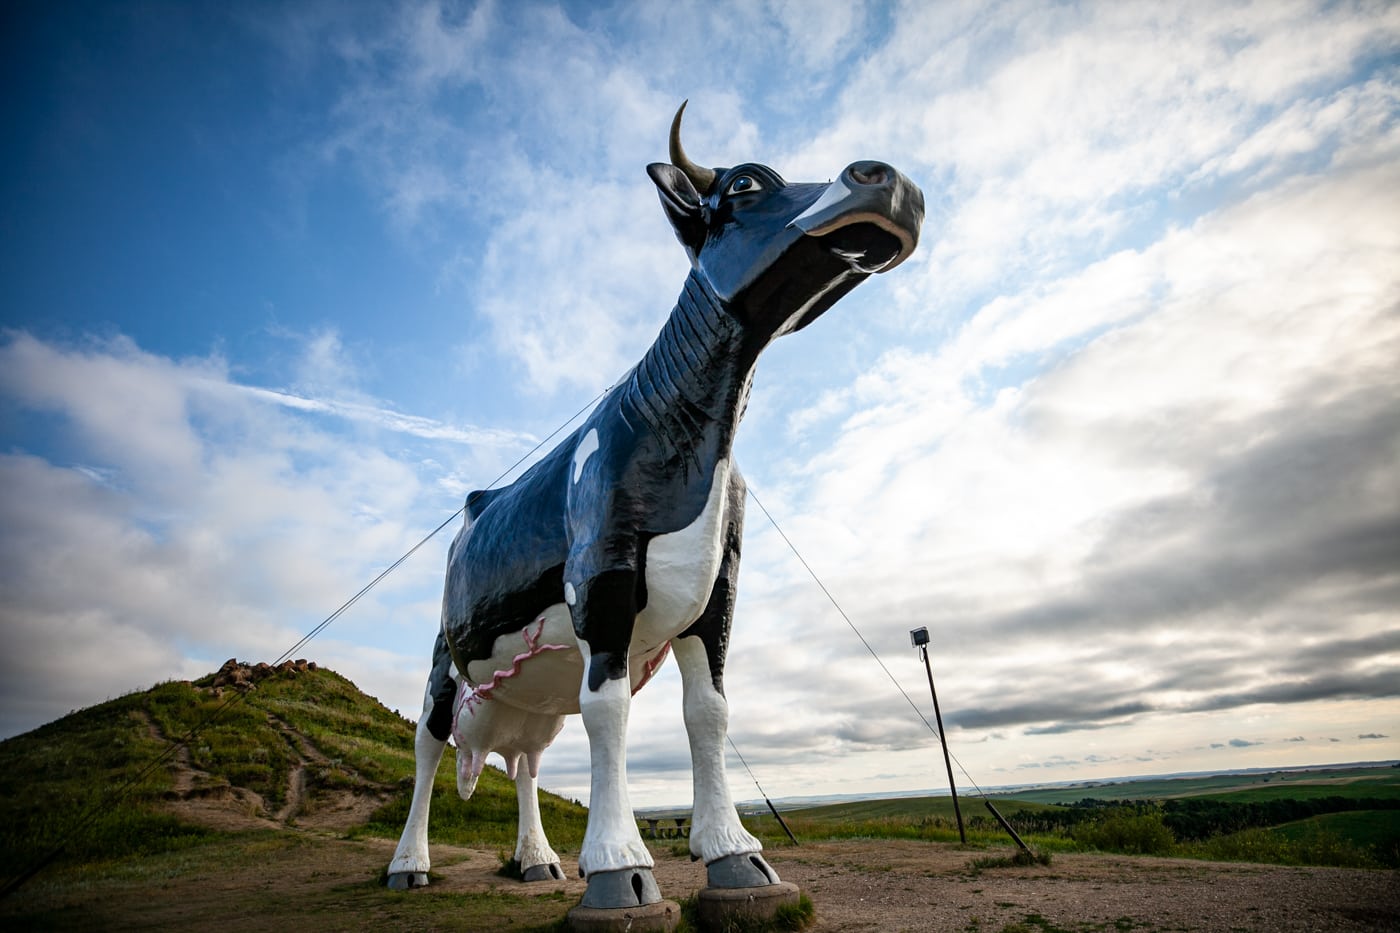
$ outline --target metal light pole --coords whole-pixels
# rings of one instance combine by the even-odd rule
[[[919,648],[926,670],[931,694],[933,701],[938,732],[942,748],[961,843],[966,846],[966,836],[951,766],[951,761],[930,665],[927,648],[929,641],[929,635],[926,626],[910,631],[911,643]]]

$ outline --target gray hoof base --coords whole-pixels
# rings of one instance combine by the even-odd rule
[[[778,884],[780,880],[775,870],[757,853],[740,853],[720,858],[706,865],[708,887],[712,889],[749,888]]]
[[[522,872],[523,882],[556,881],[561,881],[566,878],[559,862],[531,866]]]
[[[677,903],[668,899],[649,904],[622,908],[596,908],[580,905],[570,910],[567,916],[567,927],[573,933],[670,933],[676,929],[681,919],[681,910]]]
[[[614,871],[596,872],[588,877],[586,890],[580,904],[581,907],[608,909],[637,907],[662,902],[662,897],[651,870],[647,868],[629,868]]]
[[[386,883],[388,888],[392,890],[407,890],[419,887],[425,887],[429,884],[427,872],[401,872],[389,874]]]
[[[786,905],[797,905],[800,900],[800,890],[797,885],[785,881],[755,887],[739,888],[706,888],[699,891],[697,907],[701,928],[715,930],[729,929],[735,926],[759,925],[774,920],[779,907]]]

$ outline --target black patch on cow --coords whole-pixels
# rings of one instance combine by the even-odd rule
[[[453,676],[452,659],[446,638],[440,629],[433,651],[433,665],[429,676],[428,691],[432,699],[432,706],[427,715],[427,727],[431,735],[439,741],[447,741],[453,726],[453,714],[457,683]]]
[[[638,600],[646,597],[639,581],[645,574],[632,571],[606,571],[589,580],[580,588],[574,614],[575,634],[587,644],[591,657],[588,675],[589,690],[597,691],[606,680],[625,678],[628,672],[628,654],[636,616],[642,607]]]
[[[503,635],[523,630],[535,620],[544,608],[563,602],[563,564],[545,569],[531,584],[519,589],[496,592],[489,598],[480,600],[473,608],[472,617],[474,624],[455,627],[455,646],[464,663],[490,657],[496,640]]]
[[[588,687],[591,692],[597,692],[606,681],[625,679],[628,675],[628,657],[626,651],[618,652],[604,651],[592,655],[587,677]]]

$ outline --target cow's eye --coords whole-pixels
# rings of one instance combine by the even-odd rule
[[[746,174],[736,177],[730,184],[725,193],[727,195],[733,195],[754,193],[763,190],[762,185],[752,176]]]

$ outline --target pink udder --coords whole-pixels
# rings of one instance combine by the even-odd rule
[[[666,642],[652,659],[644,664],[643,675],[631,692],[633,696],[649,681],[668,655],[669,651],[669,642]]]
[[[476,707],[492,697],[496,689],[504,682],[520,673],[524,662],[547,651],[566,650],[570,646],[559,644],[541,644],[545,621],[544,617],[538,617],[533,624],[533,632],[530,625],[520,632],[527,650],[516,655],[509,670],[499,670],[495,672],[489,682],[477,685],[470,691],[459,688],[453,719],[453,731],[460,747],[461,739],[456,734],[456,724],[461,710],[464,705],[468,713],[474,716]]]

